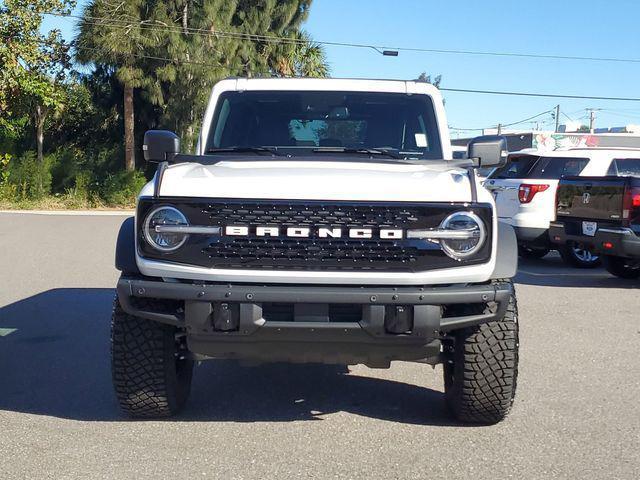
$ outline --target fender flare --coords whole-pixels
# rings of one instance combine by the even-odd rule
[[[491,279],[502,279],[511,278],[515,276],[517,272],[518,262],[518,257],[517,240],[514,228],[510,225],[504,222],[498,221],[498,234],[496,262],[494,270]]]
[[[115,257],[115,268],[125,274],[141,275],[136,262],[135,233],[135,217],[128,217],[121,225],[117,238]]]

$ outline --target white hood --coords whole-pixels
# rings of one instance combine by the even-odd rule
[[[256,161],[224,161],[211,165],[188,163],[172,165],[165,171],[160,188],[160,196],[180,197],[309,200],[393,201],[440,202],[471,202],[471,190],[466,172],[440,163],[421,165],[332,161],[288,161],[260,160]]]

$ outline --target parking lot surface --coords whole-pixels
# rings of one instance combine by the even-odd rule
[[[504,423],[488,427],[465,427],[451,421],[444,408],[441,369],[418,364],[396,363],[388,371],[356,367],[270,365],[250,367],[228,362],[206,362],[196,369],[191,398],[183,414],[167,421],[130,421],[120,415],[111,386],[109,362],[109,319],[117,273],[113,267],[114,247],[121,216],[43,215],[0,213],[0,479],[218,478],[223,479],[326,478],[448,478],[640,478],[640,282],[616,279],[602,270],[580,270],[564,267],[555,254],[539,261],[523,261],[516,279],[521,321],[520,375],[514,411]]]

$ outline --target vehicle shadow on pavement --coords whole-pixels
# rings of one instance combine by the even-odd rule
[[[322,420],[325,415],[338,412],[345,412],[368,417],[402,423],[445,426],[460,425],[452,421],[446,410],[443,393],[426,387],[391,380],[350,374],[347,366],[280,364],[261,365],[253,367],[243,366],[231,361],[205,362],[196,372],[190,403],[184,413],[176,420],[205,421],[231,421],[242,422]],[[424,364],[425,380],[430,367]]]
[[[514,279],[516,283],[537,286],[565,287],[634,289],[640,288],[640,279],[631,280],[618,278],[610,274],[602,267],[584,269],[569,266],[564,264],[559,256],[551,254],[541,259],[519,259],[518,272]]]
[[[0,308],[0,410],[88,421],[125,421],[119,410],[112,388],[109,358],[109,324],[114,293],[113,289],[85,288],[66,288],[50,290]],[[455,425],[446,412],[442,393],[425,387],[384,379],[348,374],[345,366],[271,364],[252,367],[244,366],[232,361],[203,362],[196,368],[191,397],[183,413],[171,421],[233,421],[240,422],[320,420],[328,413],[342,412],[404,423],[438,425]],[[430,367],[425,364],[425,380]]]
[[[0,308],[0,329],[17,329],[0,337],[0,410],[5,410],[83,420],[115,420],[120,418],[112,388],[109,360],[109,320],[114,294],[114,289],[67,288],[50,290]]]

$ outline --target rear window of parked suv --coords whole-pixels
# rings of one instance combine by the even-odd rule
[[[491,178],[496,179],[559,179],[563,176],[568,176],[579,175],[589,162],[589,158],[561,157],[552,157],[524,155],[525,156],[511,156],[507,164],[503,167],[495,171]]]
[[[527,178],[544,179],[559,179],[563,176],[575,176],[579,175],[589,162],[589,158],[557,157],[541,157],[529,173]]]
[[[611,164],[607,173],[607,175],[620,176],[633,176],[640,177],[640,158],[628,158],[626,159],[614,159]]]
[[[528,155],[510,155],[506,165],[495,170],[489,177],[493,179],[497,179],[526,178],[527,173],[530,171],[540,157]]]

